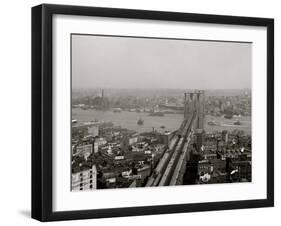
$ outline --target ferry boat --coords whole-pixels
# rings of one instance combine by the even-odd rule
[[[143,119],[139,118],[137,122],[138,125],[143,125],[144,122]]]

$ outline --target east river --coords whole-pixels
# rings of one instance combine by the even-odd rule
[[[178,129],[183,120],[183,114],[165,114],[165,116],[149,116],[148,113],[140,112],[131,112],[125,111],[119,112],[94,110],[94,109],[83,110],[79,108],[72,108],[72,118],[77,120],[82,123],[92,121],[90,120],[95,120],[107,122],[111,122],[115,125],[118,126],[139,132],[143,132],[152,131],[152,127],[153,128],[159,131],[173,131]],[[204,128],[206,132],[227,130],[230,131],[236,129],[245,131],[246,134],[251,134],[251,117],[249,116],[234,117],[231,119],[226,119],[222,116],[218,117],[207,115],[205,117],[205,126]],[[234,122],[237,120],[241,121],[241,125],[234,125]],[[143,125],[138,125],[137,122],[141,118],[143,121]],[[213,121],[216,125],[209,125],[208,122]]]

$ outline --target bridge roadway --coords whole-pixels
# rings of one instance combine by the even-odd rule
[[[195,112],[189,119],[183,121],[176,135],[172,138],[170,143],[167,149],[160,160],[156,167],[153,171],[146,184],[146,187],[159,186],[163,186],[180,184],[182,181],[183,170],[185,166],[184,162],[187,150],[188,145],[190,141],[192,134],[193,134],[192,127],[194,120],[197,116]]]

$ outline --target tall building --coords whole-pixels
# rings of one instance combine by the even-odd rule
[[[88,134],[93,136],[94,137],[99,136],[99,126],[97,125],[92,125],[88,127]]]
[[[204,142],[204,130],[202,129],[196,129],[195,131],[195,135],[196,141],[195,139],[196,145],[198,150],[196,151],[200,151],[202,146]]]
[[[183,177],[183,185],[193,184],[197,184],[196,183],[198,179],[198,165],[201,158],[201,157],[200,153],[195,150],[196,149],[191,149],[190,153],[189,154],[189,158],[187,162],[186,163],[186,170]]]
[[[228,139],[229,141],[228,136],[228,131],[227,130],[223,130],[222,133],[222,138],[225,143],[228,143]]]
[[[97,170],[95,165],[91,166],[93,167],[87,169],[83,169],[83,170],[72,174],[72,190],[75,191],[79,191],[95,189],[97,188]]]

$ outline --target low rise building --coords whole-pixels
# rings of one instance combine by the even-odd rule
[[[76,147],[76,153],[72,155],[75,156],[77,155],[83,157],[86,159],[90,156],[93,151],[93,145],[91,144],[84,144],[86,145],[81,145]]]

